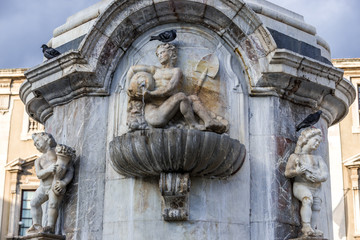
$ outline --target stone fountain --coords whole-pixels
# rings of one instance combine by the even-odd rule
[[[51,45],[63,54],[26,71],[27,80],[21,87],[20,95],[30,116],[45,125],[46,132],[51,133],[56,140],[75,149],[79,161],[75,164],[74,180],[68,185],[59,222],[55,232],[64,234],[69,239],[149,239],[286,239],[298,237],[301,232],[300,202],[293,194],[292,181],[285,176],[286,165],[299,137],[294,126],[308,114],[321,110],[322,114],[316,126],[322,132],[323,142],[314,152],[328,165],[327,128],[344,117],[355,98],[355,91],[350,82],[343,78],[342,71],[332,66],[329,47],[316,33],[315,28],[304,22],[302,16],[262,0],[176,1],[169,0],[157,1],[140,0],[136,1],[104,1],[69,19],[68,23],[56,30]],[[318,226],[325,238],[332,239],[330,182],[326,179],[318,193],[323,201],[318,215],[321,220]],[[173,29],[178,31],[176,39],[166,44],[150,40],[151,36]]]

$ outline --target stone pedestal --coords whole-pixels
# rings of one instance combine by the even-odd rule
[[[23,240],[65,240],[66,238],[65,236],[61,235],[52,234],[48,233],[36,233],[38,234],[33,234],[25,236],[23,236],[16,239]]]
[[[291,240],[328,240],[328,239],[321,237],[311,237],[307,236],[309,237],[303,237],[288,239]]]
[[[162,215],[166,221],[180,221],[187,220],[189,215],[189,207],[188,200],[190,188],[190,178],[189,174],[169,173],[161,173],[160,180],[159,184],[161,193],[163,197]]]

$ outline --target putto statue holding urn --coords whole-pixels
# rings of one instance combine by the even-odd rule
[[[27,235],[39,233],[55,233],[55,226],[57,219],[59,210],[59,206],[64,196],[66,189],[66,187],[72,179],[74,174],[73,161],[76,152],[71,148],[65,145],[57,144],[51,134],[44,132],[32,134],[35,146],[42,154],[39,158],[35,160],[35,168],[37,177],[40,179],[40,185],[36,191],[32,200],[31,201],[31,212],[33,224],[27,231]],[[48,200],[46,226],[42,226],[42,209],[41,205]]]
[[[328,168],[322,157],[318,155],[314,155],[313,153],[319,146],[322,140],[322,133],[320,129],[310,127],[302,131],[297,143],[294,153],[290,155],[289,159],[286,166],[285,175],[288,178],[294,178],[293,189],[293,194],[301,203],[300,215],[302,224],[302,235],[299,239],[311,237],[315,239],[323,239],[323,232],[318,229],[318,217],[321,207],[322,200],[320,195],[321,189],[321,183],[327,181],[329,174]]]

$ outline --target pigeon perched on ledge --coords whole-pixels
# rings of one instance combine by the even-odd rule
[[[301,123],[296,126],[296,131],[298,131],[303,128],[309,127],[317,123],[319,120],[322,113],[322,111],[320,110],[315,113],[308,115]]]
[[[176,30],[171,30],[163,32],[156,36],[151,36],[150,41],[157,40],[158,40],[165,43],[173,41],[176,37],[177,36],[176,34]]]
[[[47,59],[51,59],[60,55],[61,53],[56,50],[52,48],[47,46],[48,45],[43,44],[41,47],[44,55]]]

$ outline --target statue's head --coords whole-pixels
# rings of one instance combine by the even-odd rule
[[[315,150],[319,147],[320,143],[322,140],[322,133],[320,129],[314,128],[306,128],[306,129],[302,131],[297,143],[295,150],[295,153],[299,154],[303,153],[307,153]]]
[[[39,132],[41,133],[36,133],[32,134],[32,139],[34,140],[34,144],[37,149],[41,152],[43,153],[46,152],[47,149],[56,147],[57,144],[55,140],[51,134],[44,132]]]
[[[170,63],[171,66],[175,65],[177,58],[177,51],[175,46],[171,44],[167,43],[166,43],[158,45],[156,50],[156,54],[158,58],[160,63],[163,65]]]

